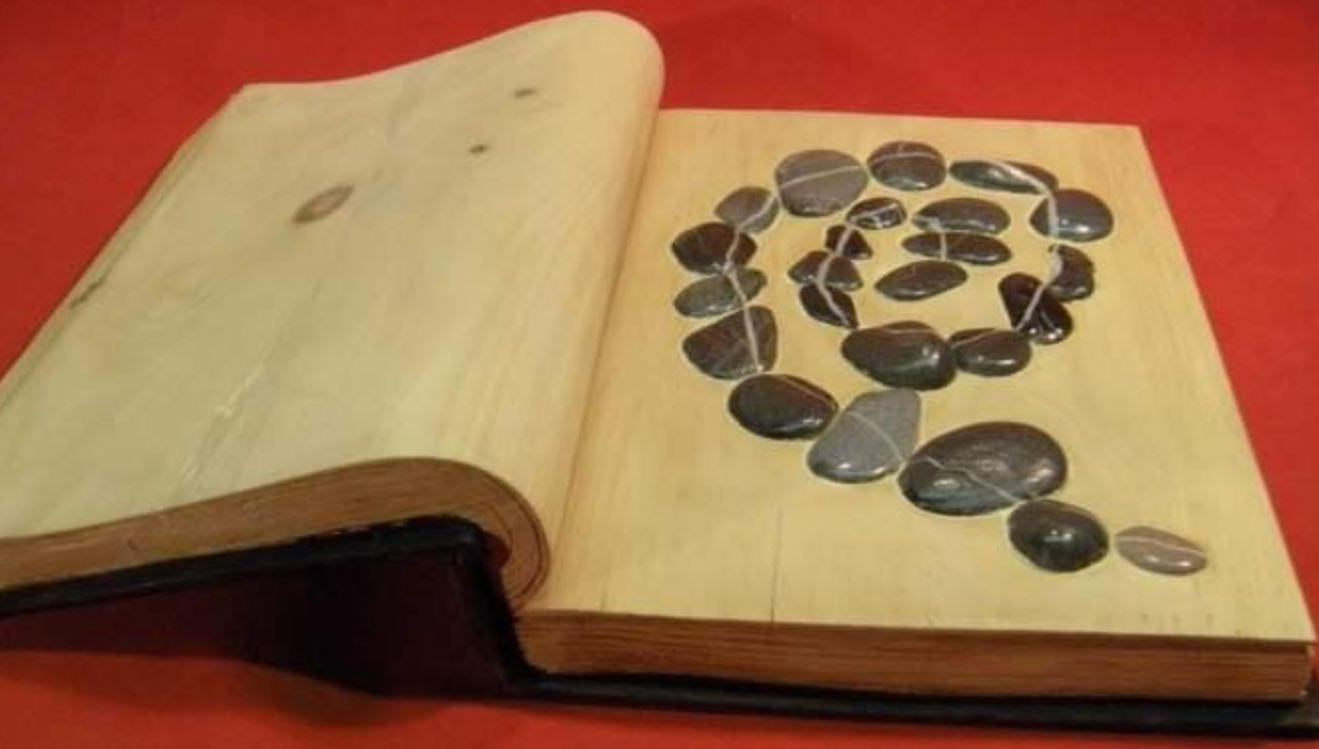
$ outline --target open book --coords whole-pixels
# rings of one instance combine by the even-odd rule
[[[659,111],[662,56],[646,30],[618,16],[585,12],[532,24],[452,52],[369,76],[327,83],[247,86],[187,142],[0,386],[0,593],[168,560],[264,546],[384,522],[434,515],[469,518],[489,534],[521,648],[532,665],[554,674],[639,673],[934,695],[1099,695],[1281,701],[1298,699],[1310,676],[1311,625],[1174,228],[1137,130],[1120,126],[785,112]]]

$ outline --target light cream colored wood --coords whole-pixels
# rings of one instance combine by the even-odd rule
[[[234,97],[177,158],[0,386],[0,587],[12,587],[204,550],[274,542],[329,525],[367,520],[356,504],[377,493],[381,518],[469,510],[525,557],[504,570],[515,605],[534,587],[559,524],[600,338],[663,79],[659,51],[646,30],[616,15],[583,13],[535,23],[441,56],[360,78],[319,84],[249,86]],[[266,498],[291,494],[306,512],[238,536],[235,524]],[[337,212],[307,224],[291,220],[306,200],[340,184],[354,190]],[[283,482],[333,469],[352,481],[314,481],[315,495],[299,494]],[[203,511],[174,513],[204,499],[226,497]],[[472,489],[493,484],[471,465],[500,478],[503,489]],[[136,516],[137,532],[120,525],[87,528]],[[162,526],[171,529],[165,542],[149,541]]]
[[[981,634],[985,645],[1037,631],[1073,635],[1093,648],[1040,650],[1051,669],[1088,678],[1067,690],[1093,693],[1228,694],[1256,688],[1265,697],[1295,697],[1307,670],[1312,629],[1183,254],[1137,130],[1128,127],[821,114],[665,111],[661,114],[610,320],[569,507],[548,583],[520,617],[519,632],[531,662],[555,670],[631,669],[621,652],[663,654],[643,661],[651,670],[941,691],[970,681],[921,672],[947,666],[947,652],[928,649],[895,676],[884,641],[902,645],[900,632]],[[950,158],[1014,158],[1048,167],[1067,185],[1092,190],[1107,199],[1119,221],[1113,237],[1086,247],[1098,266],[1099,291],[1073,307],[1078,331],[1058,347],[1039,347],[1029,369],[1005,380],[962,376],[950,388],[924,395],[923,440],[974,421],[1007,419],[1031,422],[1056,436],[1068,451],[1072,471],[1059,497],[1095,511],[1113,532],[1138,523],[1170,529],[1207,547],[1210,568],[1188,579],[1141,572],[1115,555],[1076,575],[1048,574],[1030,566],[1007,542],[1003,515],[951,519],[923,513],[901,497],[894,480],[843,487],[818,480],[803,466],[807,444],[759,440],[741,429],[725,412],[730,385],[699,374],[682,358],[679,341],[700,324],[674,314],[671,297],[693,278],[673,260],[668,246],[678,231],[706,219],[724,194],[744,184],[770,185],[777,160],[800,148],[838,148],[863,159],[878,144],[901,137],[931,142]],[[828,220],[782,219],[763,238],[753,265],[769,273],[771,284],[757,301],[774,309],[780,327],[779,371],[806,377],[827,387],[843,403],[873,386],[837,353],[843,333],[809,320],[800,309],[785,270],[804,253],[820,246]],[[995,290],[1001,268],[973,269],[964,289],[916,304],[887,301],[869,289],[854,294],[865,325],[916,317],[944,331],[1007,323]],[[1133,644],[1168,638],[1204,642],[1207,653],[1260,655],[1258,670],[1233,666],[1205,683],[1202,670],[1170,668]],[[869,234],[878,256],[860,264],[868,283],[910,258],[897,244],[909,228]],[[1020,218],[1005,236],[1017,254],[1011,266],[1044,275],[1045,244]],[[674,640],[673,617],[733,630],[732,621],[747,623],[738,641]],[[810,642],[851,666],[823,680],[816,664],[780,642]],[[926,193],[907,196],[872,186],[868,193],[896,195],[913,211],[930,200],[976,192],[952,182]],[[1044,683],[1003,672],[997,692],[1039,691]],[[1036,198],[998,195],[1021,218]],[[1280,650],[1291,659],[1282,683],[1270,661]],[[1154,681],[1132,680],[1121,668],[1136,668]]]

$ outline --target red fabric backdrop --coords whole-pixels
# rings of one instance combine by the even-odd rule
[[[1319,3],[1186,0],[1097,2],[905,0],[845,3],[774,0],[691,3],[633,0],[615,8],[646,23],[658,37],[668,58],[667,106],[823,109],[938,115],[1124,122],[1142,127],[1191,259],[1302,581],[1319,601],[1319,510],[1314,501],[1317,343],[1319,311],[1319,195]],[[580,7],[564,2],[447,2],[443,0],[198,1],[194,2],[5,0],[0,5],[0,366],[11,362],[180,143],[246,81],[323,79],[362,73],[425,56],[523,22]],[[137,747],[450,746],[785,747],[823,744],[928,746],[1118,745],[1131,738],[885,726],[568,707],[378,699],[221,659],[56,651],[0,653],[0,748],[130,746]],[[1180,740],[1152,738],[1141,745],[1179,745]]]

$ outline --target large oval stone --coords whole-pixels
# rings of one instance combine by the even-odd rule
[[[879,382],[891,387],[924,390],[941,388],[949,384],[955,376],[956,370],[953,354],[946,341],[930,326],[916,321],[902,321],[854,331],[846,336],[841,347],[843,356],[860,371]]]
[[[882,145],[870,154],[866,162],[871,173],[878,182],[888,187],[905,191],[917,191],[931,189],[945,181],[946,169],[944,158],[938,151],[928,144],[910,141],[894,141]]]
[[[825,285],[844,290],[854,290],[862,287],[862,279],[854,263],[846,257],[822,250],[809,252],[789,269],[789,277],[798,284],[814,283],[818,280]]]
[[[846,222],[863,229],[872,230],[890,228],[902,224],[907,218],[906,212],[901,202],[893,198],[887,197],[874,197],[856,203],[846,214]]]
[[[821,388],[801,378],[779,374],[761,374],[744,379],[733,389],[728,402],[729,412],[740,425],[755,434],[772,439],[801,439],[813,437],[825,429],[839,407],[833,397]]]
[[[920,509],[939,514],[959,516],[985,514],[1051,493],[1063,485],[1067,476],[1067,461],[1061,446],[1050,436],[1038,428],[1014,422],[984,422],[960,428],[944,434],[923,445],[911,458],[899,477],[899,484],[905,496]]]
[[[799,298],[803,308],[812,318],[831,325],[849,329],[855,328],[858,323],[857,314],[854,303],[849,295],[838,289],[817,284],[811,284],[800,287]]]
[[[771,369],[776,361],[777,345],[777,328],[773,313],[765,307],[753,306],[743,308],[691,333],[683,340],[682,348],[689,361],[705,374],[721,379],[736,379]]]
[[[1109,548],[1108,533],[1097,517],[1082,508],[1055,500],[1044,499],[1018,506],[1008,517],[1008,534],[1012,545],[1035,566],[1051,572],[1075,572],[1090,566],[1104,558]]]
[[[831,150],[807,150],[788,155],[776,168],[775,175],[781,201],[785,209],[794,216],[813,217],[830,215],[848,206],[858,198],[868,183],[867,171],[855,158],[843,152]]]
[[[756,233],[762,231],[772,225],[779,212],[778,199],[772,191],[761,187],[748,186],[737,189],[724,198],[715,208],[715,215],[723,221],[743,232]]]
[[[707,277],[695,281],[680,291],[674,300],[674,307],[682,315],[692,317],[703,317],[721,314],[738,308],[757,296],[767,283],[766,275],[759,270],[737,267],[730,274]]]
[[[1060,301],[1071,301],[1087,298],[1093,294],[1095,286],[1094,274],[1096,269],[1093,262],[1082,250],[1066,245],[1055,245],[1049,249],[1056,257],[1059,264],[1059,272],[1049,285],[1048,293]]]
[[[808,467],[815,474],[828,480],[843,483],[858,483],[876,480],[897,470],[913,451],[918,438],[921,404],[917,394],[909,390],[886,390],[864,393],[850,403],[811,448],[807,456]]]
[[[1058,181],[1055,175],[1040,167],[1020,162],[1010,161],[964,160],[952,163],[949,170],[951,175],[959,181],[981,189],[1029,194],[1047,194],[1057,189]]]
[[[1025,368],[1032,358],[1032,348],[1026,336],[1014,330],[979,328],[955,332],[948,340],[958,367],[963,371],[980,376],[997,377],[1011,375]]]
[[[974,265],[995,265],[1008,261],[1012,256],[1010,248],[996,237],[972,232],[926,232],[907,237],[902,242],[903,247],[910,252],[929,257],[954,260]]]
[[[1010,225],[1010,217],[1006,210],[994,203],[979,198],[965,197],[957,197],[936,201],[921,208],[913,217],[913,223],[919,228],[927,231],[946,232],[954,231],[975,232],[985,234],[999,234]]]
[[[1071,315],[1057,299],[1043,290],[1038,279],[1023,273],[1013,273],[1004,277],[999,284],[999,292],[1014,330],[1019,331],[1038,344],[1052,344],[1062,341],[1071,334],[1073,327]]]
[[[1101,239],[1111,234],[1114,224],[1113,216],[1107,205],[1097,196],[1079,189],[1062,189],[1045,198],[1031,213],[1030,222],[1034,229],[1047,237],[1067,241],[1087,242]],[[1049,210],[1050,201],[1055,207],[1054,211]]]
[[[1169,532],[1146,526],[1134,526],[1119,532],[1115,538],[1117,550],[1123,558],[1142,570],[1162,575],[1183,576],[1193,574],[1205,568],[1208,563],[1207,555],[1200,546],[1189,540]]]
[[[942,260],[920,260],[897,268],[880,278],[875,284],[875,290],[889,298],[902,301],[913,301],[931,297],[960,286],[968,280],[968,274],[962,267],[954,263]]]
[[[684,267],[693,272],[707,274],[719,273],[734,266],[745,265],[755,253],[757,249],[755,242],[748,236],[721,222],[707,222],[682,232],[673,242],[671,248],[674,255]]]

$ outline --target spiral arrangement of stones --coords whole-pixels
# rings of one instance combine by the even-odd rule
[[[1208,559],[1202,547],[1178,535],[1146,526],[1129,527],[1112,537],[1094,513],[1052,497],[1064,486],[1069,470],[1064,449],[1053,437],[1035,426],[1012,422],[982,422],[955,429],[920,444],[921,392],[948,387],[959,374],[1003,378],[1028,366],[1034,345],[1055,345],[1073,334],[1075,324],[1067,306],[1095,293],[1096,266],[1086,253],[1069,243],[1095,243],[1111,235],[1115,221],[1106,203],[1088,191],[1060,186],[1057,176],[1035,165],[1009,161],[967,160],[947,164],[939,151],[923,142],[897,141],[879,146],[863,163],[839,150],[806,150],[788,156],[775,168],[775,190],[750,185],[733,190],[714,209],[715,218],[681,232],[671,244],[675,258],[687,270],[703,276],[676,294],[673,307],[684,317],[720,317],[690,334],[681,342],[684,355],[698,370],[714,378],[737,381],[728,398],[728,412],[745,430],[769,439],[814,440],[805,458],[810,471],[823,480],[842,483],[871,482],[896,473],[901,493],[918,509],[943,516],[973,516],[1005,511],[1009,543],[1038,569],[1071,573],[1098,563],[1114,545],[1123,558],[1147,572],[1179,576],[1204,570]],[[866,285],[857,263],[875,255],[866,234],[912,224],[917,231],[899,244],[918,258],[884,275],[873,284],[874,291],[896,301],[915,302],[953,290],[971,279],[965,266],[993,266],[1009,261],[1013,252],[999,237],[1012,221],[1007,210],[986,198],[956,197],[926,203],[910,216],[899,198],[882,196],[859,199],[872,182],[907,195],[940,186],[949,177],[974,189],[1040,197],[1027,220],[1046,243],[1047,271],[1042,278],[1019,272],[1005,274],[997,284],[1007,323],[953,332],[947,339],[926,323],[906,319],[863,328],[851,295]],[[802,377],[771,372],[777,359],[778,333],[773,311],[753,302],[770,280],[750,264],[759,248],[755,237],[774,227],[781,213],[813,219],[843,213],[843,219],[825,230],[822,248],[808,252],[788,270],[804,313],[823,324],[847,330],[839,351],[858,372],[886,387],[861,394],[842,410],[830,392]]]

